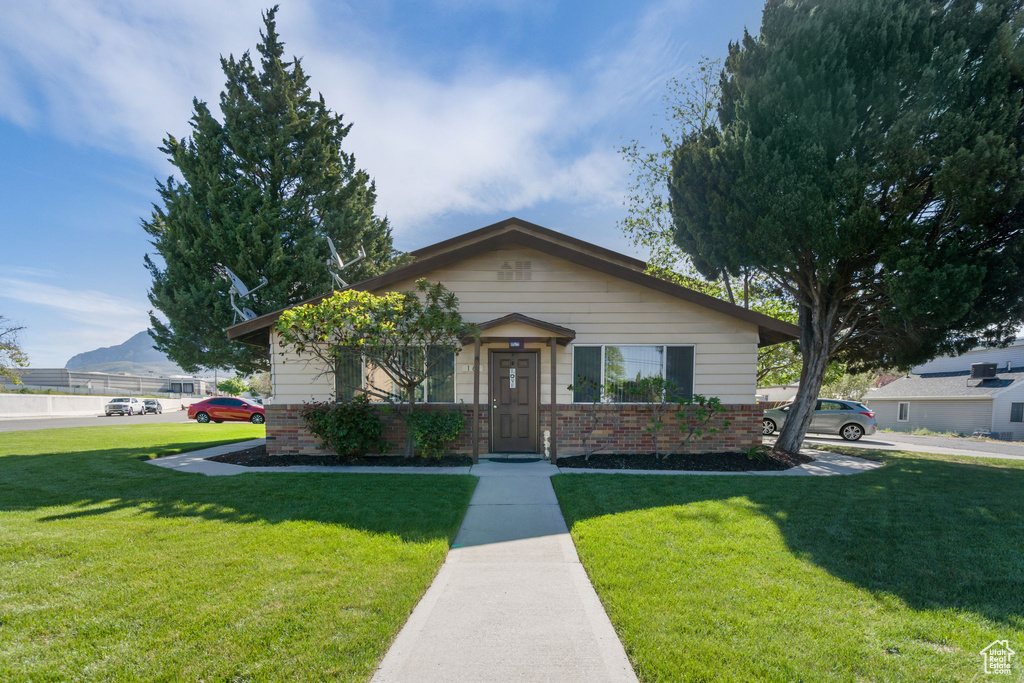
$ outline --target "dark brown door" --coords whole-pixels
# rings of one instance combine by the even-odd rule
[[[538,355],[534,353],[492,353],[490,375],[492,452],[538,452]]]

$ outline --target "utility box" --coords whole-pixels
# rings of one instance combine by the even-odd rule
[[[971,379],[992,379],[996,377],[997,363],[973,363],[971,366]]]

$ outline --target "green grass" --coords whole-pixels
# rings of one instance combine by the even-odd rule
[[[0,681],[366,680],[439,568],[466,509],[476,479],[433,475],[256,474],[217,478],[173,472],[144,463],[143,459],[263,435],[261,425],[160,424],[0,433]]]
[[[552,479],[581,558],[641,680],[894,681],[984,680],[979,651],[995,639],[1007,639],[1019,653],[1024,647],[1024,463],[876,451],[869,454],[887,466],[864,474],[835,477],[562,475]],[[1015,660],[1013,681],[1022,679],[1024,661]]]

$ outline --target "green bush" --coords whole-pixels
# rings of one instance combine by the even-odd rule
[[[457,410],[435,411],[418,410],[410,413],[406,416],[405,423],[413,435],[416,451],[426,457],[441,458],[447,450],[447,445],[457,439],[465,425],[465,420],[462,412]]]
[[[350,400],[337,403],[311,403],[305,405],[301,415],[311,433],[322,441],[339,455],[345,457],[358,457],[370,452],[377,453],[385,453],[391,445],[381,438],[383,431],[383,424],[377,410],[365,395],[360,395]]]

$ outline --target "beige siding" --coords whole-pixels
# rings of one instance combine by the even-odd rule
[[[682,344],[695,346],[694,392],[718,397],[725,403],[750,403],[754,402],[758,333],[755,325],[533,250],[518,248],[488,252],[431,272],[426,279],[444,284],[458,296],[465,321],[479,324],[514,312],[575,330],[578,344]],[[311,381],[316,371],[296,363],[275,345],[275,369],[284,369],[275,382],[275,401],[285,403],[328,397],[331,388],[329,380]],[[471,404],[473,395],[472,349],[469,345],[456,359],[456,400]],[[557,402],[571,402],[572,345],[557,348]],[[550,351],[544,343],[527,343],[527,348],[540,349],[542,403],[550,403]],[[501,280],[503,264],[530,261],[529,280]],[[481,401],[488,400],[486,365],[489,349],[499,350],[508,346],[493,343],[482,348]],[[508,330],[488,330],[483,336],[542,336],[538,332],[517,326]],[[395,284],[394,290],[412,290],[412,280]]]
[[[956,432],[970,434],[977,429],[990,429],[992,414],[992,401],[988,399],[909,399],[908,422],[897,422],[899,400],[890,400],[872,399],[866,403],[876,414],[876,419],[879,428],[900,431],[910,431],[921,428],[944,432]]]
[[[1012,403],[1024,402],[1024,382],[1005,390],[996,396],[993,402],[992,431],[998,433],[1001,439],[1016,440],[1024,440],[1024,423],[1018,422],[1010,422]]]

